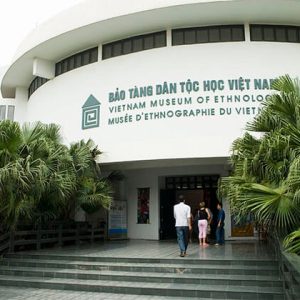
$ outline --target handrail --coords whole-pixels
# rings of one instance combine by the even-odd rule
[[[291,300],[295,300],[300,299],[300,256],[293,254],[288,253],[284,250],[282,246],[282,242],[277,232],[273,231],[269,236],[269,240],[274,249],[277,259],[278,259],[280,275],[283,282],[283,287],[285,295],[285,299]]]
[[[5,252],[8,251],[9,247],[9,242],[10,234],[6,232],[7,233],[0,234],[0,255]]]
[[[0,255],[7,252],[13,252],[17,251],[26,245],[30,245],[35,247],[35,249],[40,249],[43,247],[47,247],[50,243],[51,245],[55,244],[62,246],[67,243],[74,243],[78,244],[82,241],[86,241],[93,242],[97,240],[104,240],[105,236],[105,228],[92,228],[86,223],[63,223],[55,224],[53,228],[44,228],[41,226],[35,229],[29,230],[28,229],[24,230],[24,229],[7,232],[2,234],[0,232]]]

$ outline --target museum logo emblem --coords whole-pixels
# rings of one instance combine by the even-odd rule
[[[92,128],[99,127],[100,121],[100,107],[101,103],[92,95],[90,95],[87,99],[82,107],[82,128],[83,130]]]

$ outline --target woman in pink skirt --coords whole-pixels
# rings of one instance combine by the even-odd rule
[[[199,244],[205,246],[207,246],[206,239],[208,222],[210,218],[210,215],[207,208],[205,206],[205,202],[201,202],[200,204],[200,208],[198,212],[198,219],[199,237]]]

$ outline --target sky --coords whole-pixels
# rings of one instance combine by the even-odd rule
[[[10,63],[19,45],[22,41],[36,26],[60,12],[82,1],[83,0],[0,0],[0,67],[4,67]]]

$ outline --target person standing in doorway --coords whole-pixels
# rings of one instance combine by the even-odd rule
[[[192,228],[191,223],[191,207],[185,204],[185,200],[183,195],[179,195],[179,204],[174,205],[174,217],[176,221],[175,226],[177,235],[177,239],[180,250],[180,256],[182,257],[186,256],[186,253],[188,245],[188,236],[189,232]]]
[[[224,244],[224,229],[225,213],[222,207],[222,203],[219,202],[217,205],[218,213],[217,221],[216,238],[216,244],[214,245],[220,245]]]
[[[206,244],[207,228],[210,217],[209,213],[206,207],[205,206],[205,202],[200,202],[200,208],[198,212],[198,219],[199,237],[199,245],[208,246],[207,242]]]

